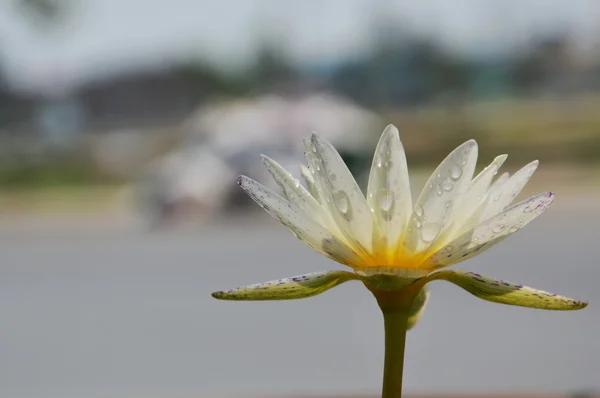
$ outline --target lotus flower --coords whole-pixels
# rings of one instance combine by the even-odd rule
[[[352,271],[328,271],[312,273],[213,293],[214,298],[229,300],[285,300],[315,296],[349,280],[360,280],[373,293],[383,311],[386,330],[386,356],[383,397],[400,397],[405,333],[416,323],[429,297],[426,284],[433,280],[446,280],[485,300],[512,305],[551,310],[573,310],[585,308],[588,303],[470,272],[442,269],[480,254],[519,230],[545,211],[555,198],[552,192],[538,194],[516,204],[512,203],[536,170],[538,161],[531,162],[511,176],[507,173],[496,176],[507,155],[499,155],[473,179],[477,158],[477,143],[470,139],[450,153],[435,170],[414,203],[411,194],[405,153],[396,128],[390,124],[384,131],[376,149],[365,196],[340,156],[329,142],[315,134],[305,141],[307,166],[301,166],[301,172],[307,188],[272,159],[263,155],[263,162],[283,192],[281,196],[248,177],[240,176],[237,181],[243,190],[272,216],[281,222],[298,238],[315,250],[335,261],[349,267]]]

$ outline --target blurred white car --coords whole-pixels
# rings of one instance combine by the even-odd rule
[[[302,139],[315,131],[328,139],[340,150],[346,153],[372,153],[376,143],[371,133],[380,130],[382,123],[379,117],[371,112],[337,97],[323,94],[314,94],[297,97],[286,97],[271,95],[211,104],[200,108],[183,124],[185,138],[178,147],[151,165],[140,187],[141,201],[156,222],[181,218],[214,216],[232,208],[232,204],[239,193],[235,181],[237,174],[245,174],[268,184],[271,180],[262,166],[259,155],[265,153],[299,176],[299,164],[304,163]]]

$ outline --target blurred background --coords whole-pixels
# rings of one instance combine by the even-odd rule
[[[350,283],[315,299],[278,303],[233,303],[213,301],[211,291],[322,269],[335,269],[336,265],[314,253],[250,203],[234,183],[239,173],[272,185],[258,155],[265,152],[298,176],[303,154],[302,138],[316,131],[331,140],[364,185],[378,136],[388,122],[399,126],[416,192],[447,153],[465,140],[475,137],[480,147],[480,168],[502,152],[510,154],[504,168],[512,173],[530,160],[541,159],[541,166],[524,194],[554,190],[558,199],[550,212],[508,241],[461,267],[592,302],[583,312],[555,313],[505,307],[479,301],[449,284],[434,284],[430,304],[419,326],[409,336],[405,382],[407,392],[419,394],[592,394],[600,390],[600,324],[597,251],[600,193],[600,4],[595,0],[430,0],[329,0],[325,1],[229,0],[0,0],[0,395],[10,397],[219,397],[377,395],[383,360],[382,324],[376,305],[365,289]]]

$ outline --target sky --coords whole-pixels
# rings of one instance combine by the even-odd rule
[[[0,63],[11,86],[21,90],[43,90],[49,86],[70,86],[124,71],[165,66],[183,59],[198,58],[215,64],[226,70],[235,70],[247,65],[263,37],[279,39],[294,60],[302,64],[326,62],[353,57],[367,49],[376,23],[383,16],[396,21],[400,27],[441,41],[452,51],[471,53],[501,52],[526,45],[532,35],[562,30],[582,46],[591,48],[600,41],[600,3],[596,0],[448,0],[411,1],[403,0],[220,0],[216,1],[186,0],[69,0],[70,6],[66,15],[55,27],[48,28],[24,18],[15,5],[16,0],[0,0]]]

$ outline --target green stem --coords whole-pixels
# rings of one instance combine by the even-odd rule
[[[402,395],[402,383],[404,359],[406,337],[407,315],[405,312],[395,311],[387,311],[382,309],[384,318],[385,334],[385,354],[382,398],[400,398]]]

